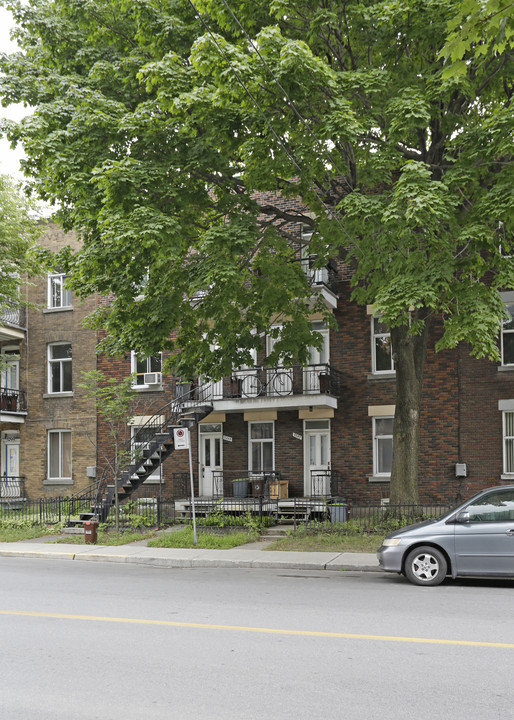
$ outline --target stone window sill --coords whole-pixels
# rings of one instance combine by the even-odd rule
[[[47,308],[43,309],[43,314],[52,313],[58,313],[70,311],[73,311],[73,306],[66,306],[68,307],[52,308]]]
[[[62,398],[73,397],[74,394],[72,390],[71,392],[55,393],[47,393],[43,394],[43,398],[45,399],[52,398]]]
[[[48,478],[43,480],[43,485],[73,485],[73,482],[72,478],[54,478],[48,479]]]
[[[371,482],[385,482],[389,483],[390,481],[390,476],[387,476],[384,475],[380,476],[372,476],[368,477],[368,481]]]

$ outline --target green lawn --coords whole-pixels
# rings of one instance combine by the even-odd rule
[[[32,539],[37,538],[54,533],[55,531],[50,528],[41,526],[25,527],[7,527],[0,525],[0,542],[15,542],[26,539]]]
[[[208,549],[228,549],[248,543],[256,541],[259,535],[245,531],[226,534],[215,534],[198,530],[197,535],[197,548]],[[192,527],[188,526],[180,530],[168,533],[164,533],[153,539],[148,542],[148,546],[152,547],[177,548],[195,548]]]
[[[373,553],[378,550],[385,535],[377,534],[352,534],[318,531],[309,531],[302,527],[296,531],[292,531],[285,537],[267,546],[265,550],[272,550],[310,552],[360,552]]]

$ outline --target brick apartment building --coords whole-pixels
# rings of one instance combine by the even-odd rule
[[[96,409],[93,402],[86,399],[78,386],[81,371],[96,369],[96,332],[83,328],[82,320],[96,308],[96,298],[92,297],[80,302],[63,288],[64,275],[55,271],[46,277],[33,279],[25,286],[26,299],[31,305],[15,307],[0,318],[0,353],[11,357],[0,381],[0,419],[1,465],[0,501],[13,503],[18,499],[35,499],[39,497],[69,496],[92,482],[96,463]],[[65,234],[55,225],[47,224],[40,240],[42,246],[56,253],[64,244],[77,246],[73,234]]]
[[[389,497],[395,391],[395,377],[388,330],[373,313],[373,309],[350,302],[350,278],[343,264],[312,271],[307,257],[303,258],[306,272],[311,274],[313,295],[320,296],[337,321],[337,331],[326,329],[320,315],[310,318],[324,339],[322,350],[312,349],[309,366],[268,368],[264,362],[274,340],[265,336],[252,366],[237,371],[217,382],[194,381],[209,412],[191,431],[195,492],[206,499],[234,493],[233,480],[244,478],[272,483],[273,492],[293,498],[342,494],[354,502],[377,503]],[[41,306],[5,320],[0,325],[0,353],[20,355],[2,375],[0,418],[3,490],[29,497],[68,495],[90,484],[96,466],[100,473],[113,452],[104,426],[77,386],[81,371],[97,368],[107,376],[121,378],[134,372],[137,397],[127,434],[139,448],[148,444],[153,433],[144,424],[176,396],[177,379],[162,372],[163,356],[139,360],[132,352],[121,358],[96,357],[97,333],[82,328],[82,319],[97,307],[95,296],[79,304],[62,287],[62,275],[56,273],[28,288],[28,300]],[[500,339],[502,363],[473,359],[465,346],[435,354],[434,347],[442,328],[435,326],[429,340],[425,370],[420,435],[419,472],[420,497],[423,502],[456,501],[483,487],[514,480],[514,321],[504,325]],[[187,496],[188,453],[176,450],[145,482],[147,492],[160,488],[167,496]],[[71,239],[51,225],[41,241],[53,251]],[[514,317],[514,293],[505,293],[505,302]]]

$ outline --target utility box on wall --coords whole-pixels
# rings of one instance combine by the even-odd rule
[[[467,477],[467,464],[465,463],[456,463],[455,468],[455,473],[456,477]]]

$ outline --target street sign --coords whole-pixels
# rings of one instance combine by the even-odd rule
[[[189,428],[174,428],[174,442],[175,450],[185,449],[189,449],[190,445],[189,438]]]

